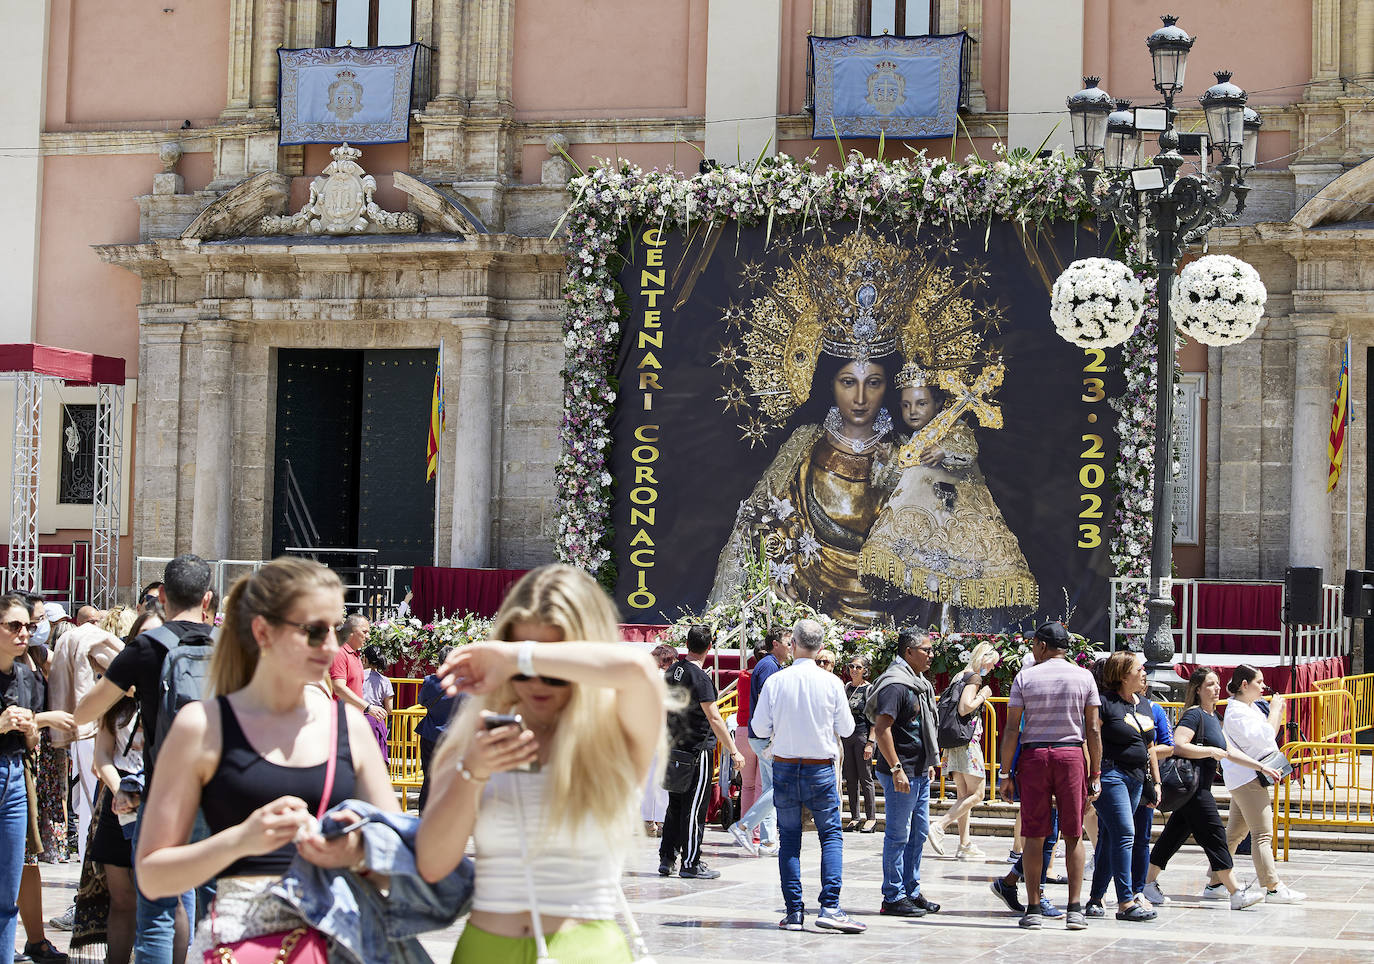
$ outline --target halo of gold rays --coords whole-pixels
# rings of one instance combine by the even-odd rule
[[[872,358],[892,354],[893,348],[931,373],[946,372],[965,384],[974,378],[972,370],[990,359],[983,335],[990,322],[1000,331],[1006,308],[979,306],[967,295],[988,287],[988,265],[971,261],[959,272],[927,258],[922,249],[867,232],[854,232],[837,241],[813,245],[797,242],[779,247],[780,263],[771,270],[752,260],[740,267],[743,301],[731,301],[720,315],[727,332],[739,331],[737,349],[727,340],[713,356],[726,378],[720,398],[728,410],[747,419],[739,428],[751,447],[764,441],[769,430],[780,426],[809,396],[815,370],[822,353],[851,358],[876,345]],[[875,288],[867,328],[862,328],[856,292],[863,283]],[[735,379],[736,366],[742,366],[746,390]]]

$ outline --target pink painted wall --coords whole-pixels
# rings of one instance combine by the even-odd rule
[[[112,156],[57,156],[44,158],[38,283],[36,338],[40,343],[126,358],[129,377],[137,376],[139,279],[133,272],[101,262],[90,246],[101,242],[137,242],[139,214],[134,197],[150,193],[153,175],[163,169],[156,155],[116,155]]]
[[[1190,54],[1181,105],[1194,109],[1199,95],[1215,82],[1212,70],[1231,69],[1234,82],[1251,92],[1252,104],[1283,104],[1299,100],[1311,75],[1311,4],[1280,0],[1199,0],[1179,8],[1179,25],[1197,40]],[[1134,99],[1137,104],[1154,103],[1159,97],[1153,89],[1151,63],[1144,39],[1161,25],[1154,6],[1134,0],[1094,0],[1085,7],[1084,50],[1085,71],[1103,76],[1103,87],[1114,96]]]
[[[680,142],[572,144],[568,153],[583,170],[593,166],[602,166],[609,160],[613,165],[616,158],[627,160],[645,169],[677,170],[687,174],[697,173],[704,146],[702,141]],[[522,183],[539,183],[541,163],[550,156],[542,145],[526,145],[524,149]]]
[[[227,89],[229,0],[51,0],[47,106],[47,120],[50,131],[74,124],[84,128],[119,122],[166,120],[178,127],[184,118],[202,122],[217,117],[225,106]]]
[[[541,119],[704,115],[707,0],[677,0],[649,3],[638,0],[523,0],[515,5],[514,32],[513,99],[518,120]]]
[[[393,186],[393,171],[409,171],[409,144],[386,144],[361,146],[362,156],[358,162],[367,173],[373,176],[378,186],[373,198],[381,208],[390,211],[406,211],[407,196]],[[309,184],[333,160],[329,152],[335,145],[316,144],[303,146],[304,176],[292,178],[289,210],[294,213],[305,204],[309,197]]]

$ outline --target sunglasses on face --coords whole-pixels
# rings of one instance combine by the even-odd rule
[[[344,638],[345,625],[341,622],[337,624],[317,623],[299,623],[281,619],[272,619],[278,624],[292,627],[301,631],[305,634],[308,645],[313,648],[322,647],[329,633],[333,632],[338,640]]]
[[[817,663],[821,666],[829,667],[833,666],[833,660],[818,660]]]
[[[547,686],[556,687],[564,687],[570,685],[568,680],[540,675],[536,676],[532,676],[524,674],[515,674],[510,680],[518,683],[536,680]]]
[[[0,623],[11,633],[16,635],[26,630],[31,634],[35,633],[39,627],[39,623],[33,623],[20,620],[13,620]]]

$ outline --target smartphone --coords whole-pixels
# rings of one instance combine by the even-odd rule
[[[512,725],[525,729],[522,716],[518,714],[493,714],[483,717],[483,724],[487,730],[493,730],[502,727]],[[536,760],[514,769],[523,772],[538,772],[539,764]]]
[[[328,841],[336,839],[343,836],[349,832],[366,824],[371,822],[371,818],[362,818],[350,824],[344,825],[337,825],[332,829],[328,831],[322,831],[322,836],[324,840]]]

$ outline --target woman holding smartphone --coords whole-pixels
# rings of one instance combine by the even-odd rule
[[[664,735],[664,683],[650,656],[619,642],[615,605],[587,574],[566,565],[550,565],[531,571],[514,586],[492,624],[492,642],[462,646],[438,672],[451,691],[473,693],[436,750],[432,788],[417,838],[417,867],[426,880],[438,881],[459,865],[470,838],[476,847],[473,909],[452,957],[455,963],[535,960],[536,948],[560,960],[631,961],[630,950],[614,919],[621,902],[619,880],[627,847],[639,825],[639,794]],[[505,722],[491,730],[485,721],[494,714],[520,714],[524,727]]]
[[[363,870],[363,843],[356,829],[326,842],[314,824],[314,815],[349,798],[360,798],[385,811],[399,810],[387,770],[369,725],[359,711],[327,699],[316,686],[339,650],[338,628],[344,613],[342,587],[335,573],[312,561],[281,557],[235,583],[225,602],[225,619],[210,662],[209,683],[213,696],[181,708],[160,749],[137,846],[137,887],[149,898],[175,896],[218,878],[214,911],[198,929],[189,959],[197,961],[218,943],[239,941],[295,927],[300,922],[265,892],[287,870],[297,852],[317,866]],[[197,810],[203,810],[211,836],[188,844]]]

